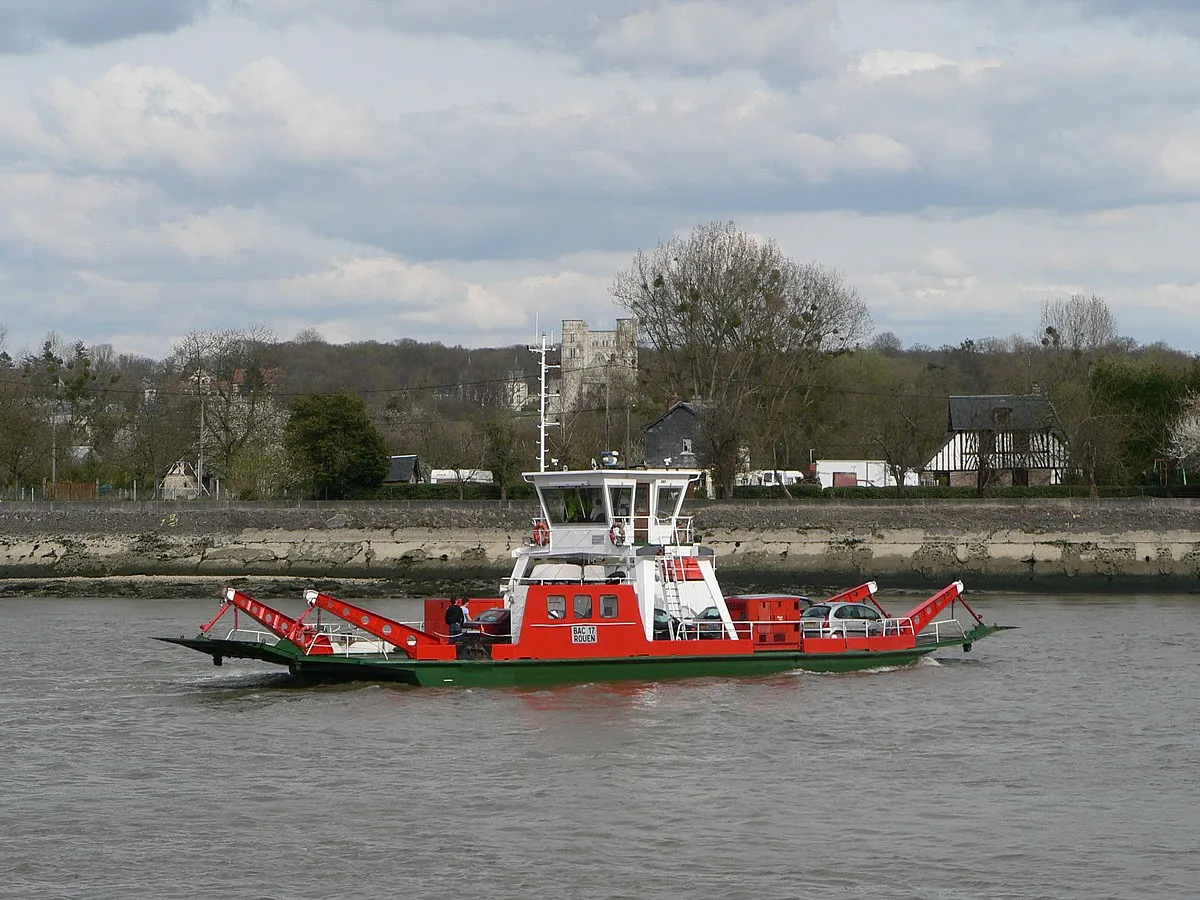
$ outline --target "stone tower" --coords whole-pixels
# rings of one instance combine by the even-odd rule
[[[616,383],[631,385],[636,381],[638,357],[637,348],[637,324],[634,318],[617,319],[615,331],[593,331],[584,320],[563,320],[556,414],[561,415],[581,410],[590,388],[610,389]]]

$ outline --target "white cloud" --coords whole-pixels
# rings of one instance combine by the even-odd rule
[[[769,75],[798,76],[829,71],[839,58],[829,33],[836,16],[833,0],[801,0],[787,4],[727,3],[716,0],[685,0],[669,3],[664,0],[629,14],[600,31],[589,54],[596,61],[635,70],[664,69],[690,71],[710,71],[731,68],[757,69]]]
[[[635,249],[722,218],[779,240],[794,255],[839,267],[863,290],[878,325],[907,341],[956,342],[1022,330],[1047,294],[1070,287],[1099,292],[1140,340],[1200,334],[1200,312],[1153,317],[1135,312],[1164,298],[1189,298],[1200,271],[1185,237],[1200,226],[1200,67],[1191,40],[1112,4],[1073,2],[1065,15],[1020,0],[620,0],[591,9],[549,0],[223,0],[206,20],[174,32],[144,11],[102,35],[71,36],[29,6],[22,22],[43,23],[27,56],[0,53],[0,279],[11,346],[51,328],[143,349],[156,333],[165,350],[185,307],[215,327],[274,320],[282,335],[310,325],[334,339],[409,336],[481,344],[528,340],[536,315],[611,321],[618,313],[606,290]]]
[[[952,61],[930,52],[874,49],[861,55],[856,66],[858,72],[868,79],[876,79],[902,76],[917,72],[924,72],[955,65]]]

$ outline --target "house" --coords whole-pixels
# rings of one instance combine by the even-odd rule
[[[948,431],[944,444],[923,467],[924,481],[951,486],[985,487],[989,485],[1018,486],[1059,484],[1070,468],[1069,455],[1053,408],[1043,395],[950,396],[948,410]]]
[[[896,487],[896,480],[891,469],[884,460],[818,460],[815,464],[815,472],[822,488],[839,487]],[[916,486],[920,481],[916,472],[905,472],[904,485]]]
[[[701,407],[697,403],[677,401],[664,413],[644,428],[645,462],[647,467],[694,468],[703,464],[697,449],[701,444]]]
[[[492,484],[495,478],[491,471],[480,469],[463,468],[459,469],[431,469],[429,475],[430,484],[437,484],[450,483],[454,484],[461,483]]]
[[[411,484],[423,481],[420,464],[417,455],[406,455],[390,456],[388,471],[384,479],[383,484]]]
[[[185,459],[180,459],[171,466],[160,483],[161,497],[166,500],[187,500],[196,499],[200,493],[199,484],[195,467]]]

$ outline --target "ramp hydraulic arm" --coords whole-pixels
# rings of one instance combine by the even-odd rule
[[[441,646],[442,642],[436,637],[414,627],[401,623],[316,590],[305,590],[305,599],[309,606],[325,610],[376,637],[393,645],[400,651],[412,656],[414,649],[420,646]]]
[[[963,582],[955,581],[919,604],[906,614],[913,624],[914,631],[918,633],[931,623],[949,605],[960,598],[963,590]],[[965,607],[978,621],[983,622],[969,607]]]

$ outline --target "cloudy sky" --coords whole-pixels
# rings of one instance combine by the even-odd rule
[[[1200,353],[1200,3],[1186,0],[617,0],[588,5],[554,0],[0,0],[0,320],[10,352],[37,345],[48,332],[159,358],[187,331],[264,325],[285,339],[313,327],[329,341],[416,339],[479,347],[520,343],[567,317],[608,329],[619,314],[608,288],[636,252],[715,218],[775,239],[789,256],[839,269],[863,293],[877,330],[894,332],[908,346],[1037,333],[1042,300],[1093,291],[1108,300],[1122,335]]]

